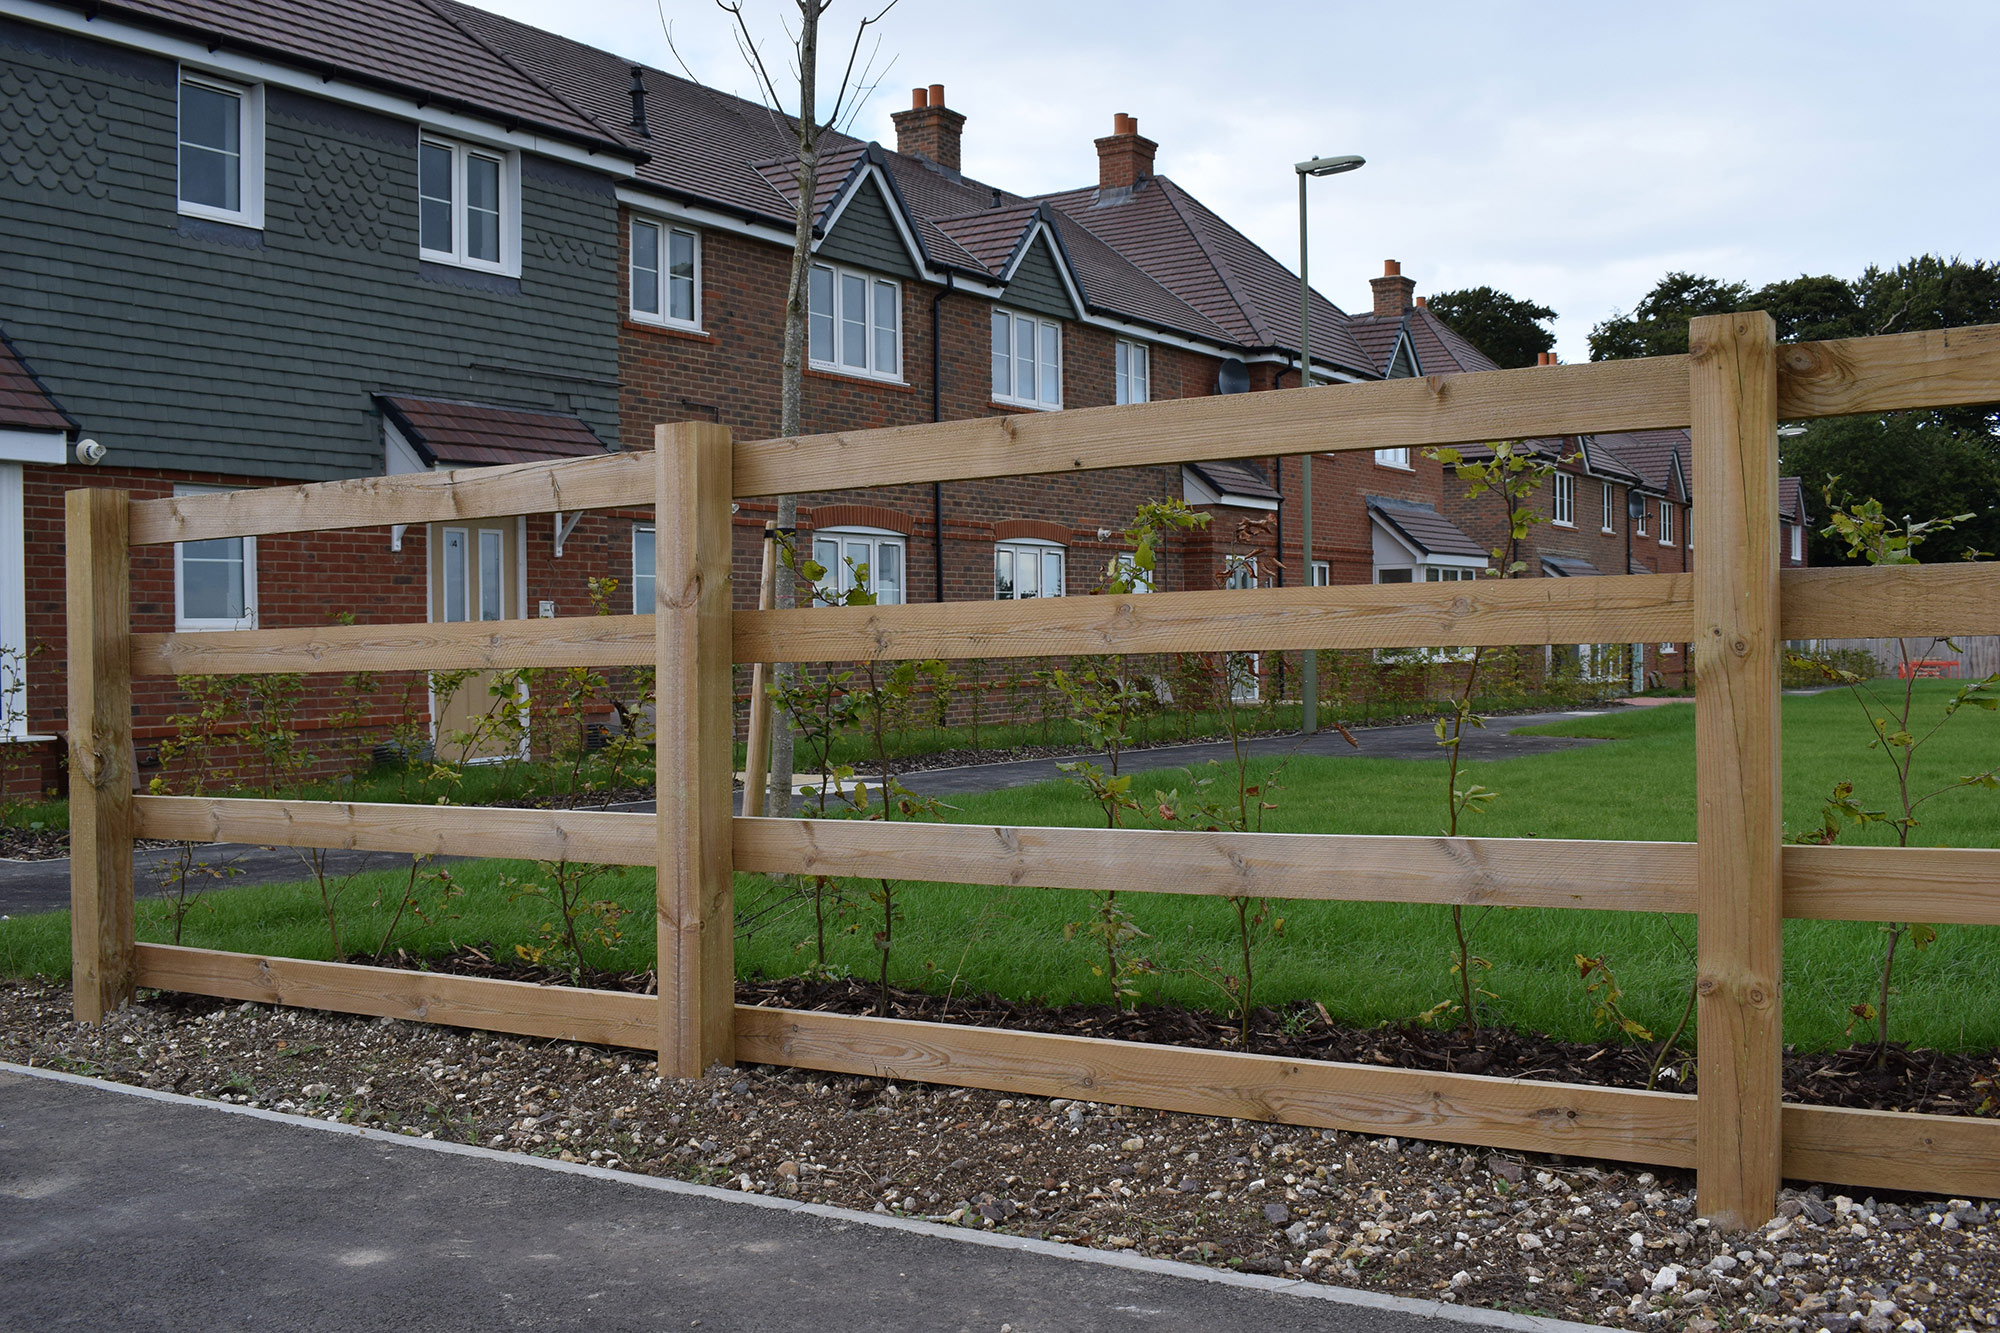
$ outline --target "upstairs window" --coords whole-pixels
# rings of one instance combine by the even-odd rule
[[[1648,536],[1648,504],[1642,497],[1635,521],[1635,531],[1638,536]]]
[[[1031,540],[1017,540],[995,544],[995,599],[1003,600],[1064,596],[1066,552],[1063,547],[1051,542]]]
[[[630,308],[633,319],[698,329],[700,321],[699,286],[699,236],[692,230],[636,218],[631,223]]]
[[[830,265],[814,264],[809,275],[809,358],[817,368],[895,381],[901,377],[900,344],[901,287],[897,282]]]
[[[857,528],[828,528],[813,533],[813,560],[825,569],[816,585],[814,600],[817,605],[838,605],[857,585],[873,593],[876,605],[893,605],[905,603],[906,538],[887,529]]]
[[[426,260],[518,274],[518,194],[512,157],[507,153],[425,135],[420,139],[418,158],[419,233],[421,257]]]
[[[261,89],[230,84],[184,73],[179,88],[178,142],[179,213],[253,228],[263,226],[263,134]]]
[[[1557,472],[1554,477],[1554,490],[1553,523],[1560,526],[1575,526],[1575,477],[1570,473]]]
[[[1793,563],[1802,565],[1804,557],[1803,525],[1794,524],[1790,526],[1790,557]]]
[[[1659,543],[1664,546],[1674,545],[1675,511],[1671,504],[1663,501],[1660,507],[1660,526]]]
[[[1374,450],[1374,458],[1378,465],[1405,470],[1413,470],[1410,458],[1410,451],[1407,447]]]
[[[992,314],[993,346],[993,398],[1008,405],[1054,409],[1062,407],[1061,327],[1057,322],[997,309]]]
[[[1120,340],[1115,343],[1115,402],[1120,405],[1150,402],[1149,348],[1140,344]]]
[[[1615,529],[1612,483],[1607,480],[1601,483],[1601,530],[1605,533],[1613,533]]]

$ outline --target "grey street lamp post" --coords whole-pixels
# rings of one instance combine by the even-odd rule
[[[1299,230],[1301,298],[1300,387],[1310,387],[1313,378],[1309,340],[1310,292],[1308,277],[1307,178],[1340,174],[1358,169],[1365,164],[1365,159],[1354,154],[1310,159],[1295,165],[1299,190]],[[1312,456],[1310,452],[1301,456],[1303,580],[1307,588],[1313,585],[1314,566]],[[1304,654],[1301,686],[1302,700],[1302,734],[1317,732],[1317,650],[1309,649]]]

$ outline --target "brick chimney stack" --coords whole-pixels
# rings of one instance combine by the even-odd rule
[[[1129,190],[1152,176],[1158,143],[1139,135],[1136,117],[1121,112],[1115,114],[1113,134],[1094,140],[1100,163],[1100,191]]]
[[[913,89],[912,108],[891,115],[897,134],[898,150],[905,155],[921,157],[955,175],[961,171],[961,137],[966,115],[948,109],[945,104],[945,89],[941,83]]]
[[[1371,280],[1373,295],[1373,315],[1382,318],[1400,318],[1412,308],[1415,284],[1413,279],[1402,276],[1399,260],[1385,260],[1383,276]]]

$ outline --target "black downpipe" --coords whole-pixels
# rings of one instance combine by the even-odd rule
[[[941,302],[944,296],[954,288],[954,276],[947,270],[944,285],[934,295],[931,310],[931,336],[933,348],[933,368],[932,419],[934,423],[943,421],[942,406]],[[935,601],[944,602],[945,596],[944,516],[941,481],[934,481],[932,499],[935,565]]]

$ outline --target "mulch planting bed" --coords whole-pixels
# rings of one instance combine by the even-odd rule
[[[71,1022],[67,989],[47,982],[0,982],[0,1058],[289,1113],[817,1202],[1443,1301],[1524,1310],[1627,1328],[1710,1330],[1757,1327],[1856,1333],[2000,1328],[2000,1209],[1964,1200],[1853,1197],[1820,1188],[1785,1190],[1778,1220],[1747,1235],[1718,1235],[1696,1216],[1691,1177],[1680,1173],[1118,1107],[761,1067],[721,1070],[702,1080],[663,1080],[647,1054],[423,1025],[149,993],[96,1029]],[[803,1001],[805,992],[751,991],[773,1000]]]
[[[1257,1054],[1423,1070],[1640,1089],[1647,1088],[1655,1047],[1622,1043],[1577,1043],[1501,1028],[1464,1029],[1410,1024],[1359,1028],[1336,1025],[1317,1004],[1254,1009],[1248,1050]],[[1977,1114],[2000,1098],[2000,1049],[1981,1053],[1949,1053],[1892,1045],[1786,1055],[1785,1098],[1801,1104],[1945,1114]],[[892,987],[889,1017],[1207,1049],[1241,1050],[1237,1022],[1213,1013],[1144,1005],[1129,1011],[1106,1005],[1039,1006],[990,996],[943,996]],[[651,994],[653,974],[588,971],[579,979],[556,969],[522,963],[490,945],[420,962],[405,955],[386,962],[448,973]],[[743,1004],[853,1014],[876,1014],[879,989],[855,979],[792,978],[739,980],[736,999]],[[1694,1059],[1678,1050],[1664,1062],[1656,1089],[1692,1093],[1697,1085]]]

